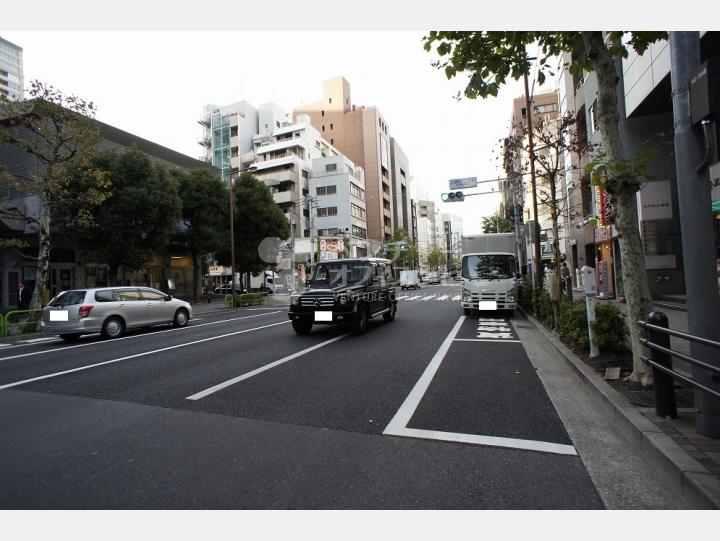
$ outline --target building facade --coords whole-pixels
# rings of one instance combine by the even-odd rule
[[[24,82],[23,67],[23,49],[20,47],[0,37],[0,95],[4,96],[11,101],[17,101],[23,99]]]
[[[0,218],[0,237],[8,239],[22,239],[28,245],[22,248],[0,248],[0,309],[8,309],[17,305],[17,285],[21,281],[34,286],[37,269],[38,235],[35,226],[18,221]],[[51,297],[64,290],[82,287],[101,287],[117,283],[110,278],[108,265],[79,250],[72,239],[53,238],[50,258],[48,291]],[[190,257],[158,255],[148,260],[144,268],[136,271],[122,270],[117,280],[123,285],[140,285],[161,288],[164,280],[172,278],[176,286],[175,294],[184,297],[192,296],[193,274],[193,265]],[[99,121],[94,121],[100,131],[102,138],[97,150],[123,151],[133,146],[156,163],[172,169],[190,170],[199,167],[211,167],[206,162],[197,160]],[[28,178],[33,175],[37,164],[33,157],[15,145],[5,144],[0,146],[0,169],[4,169],[17,178]],[[39,218],[41,208],[39,196],[32,194],[13,191],[10,187],[2,187],[3,204],[9,207],[18,207],[25,213],[35,218]]]
[[[376,107],[357,106],[352,103],[349,83],[342,76],[323,82],[323,100],[294,108],[293,115],[305,114],[309,116],[313,126],[318,129],[323,137],[355,163],[361,166],[365,172],[368,237],[375,242],[388,242],[392,237],[394,230],[398,228],[397,221],[410,227],[410,211],[406,181],[409,171],[407,159],[397,143],[393,144],[387,122]],[[393,156],[396,157],[396,167],[393,166]],[[395,185],[400,193],[395,192]]]

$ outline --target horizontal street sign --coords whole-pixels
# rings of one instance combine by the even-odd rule
[[[455,190],[469,188],[477,187],[478,183],[477,181],[477,177],[468,177],[464,178],[450,179],[449,182],[449,190]]]

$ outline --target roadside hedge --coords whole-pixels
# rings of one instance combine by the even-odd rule
[[[621,353],[625,348],[625,339],[628,334],[626,322],[618,306],[612,303],[599,303],[596,307],[596,318],[592,325],[593,336],[599,348]]]
[[[233,297],[233,302],[234,306],[244,306],[259,305],[266,304],[268,295],[266,292],[260,292],[256,293],[234,294]]]

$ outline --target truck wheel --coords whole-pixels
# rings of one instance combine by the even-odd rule
[[[304,335],[310,333],[313,325],[312,321],[303,319],[296,320],[292,320],[292,325],[295,332],[299,335]]]
[[[367,307],[363,306],[361,308],[357,319],[352,322],[352,329],[353,333],[358,335],[363,334],[367,331],[368,325],[368,316]]]

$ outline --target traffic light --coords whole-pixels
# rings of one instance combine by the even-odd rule
[[[441,197],[443,202],[460,202],[464,201],[465,194],[461,191],[457,191],[453,192],[443,193]]]

